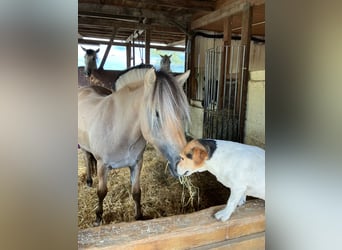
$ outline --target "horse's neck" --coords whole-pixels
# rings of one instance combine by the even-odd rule
[[[161,69],[167,72],[170,72],[170,65],[166,64],[162,64],[161,67]]]
[[[101,70],[93,70],[90,77],[89,77],[91,85],[96,85],[112,89],[113,82],[115,81],[116,76],[114,72]]]
[[[118,78],[115,83],[115,87],[116,91],[117,91],[125,87],[135,88],[143,84],[144,77],[149,68],[145,68],[141,69],[135,69],[134,71],[126,73]]]

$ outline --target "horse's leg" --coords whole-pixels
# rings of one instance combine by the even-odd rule
[[[97,163],[96,160],[93,155],[89,152],[81,148],[81,149],[84,153],[84,157],[83,157],[85,162],[86,170],[86,182],[89,187],[91,187],[93,183],[92,176],[92,175],[96,173],[96,167]]]
[[[131,179],[130,177],[131,183],[131,190],[134,202],[135,202],[135,219],[137,220],[142,219],[143,216],[141,210],[141,198],[140,179],[140,175],[143,161],[142,156],[137,163],[133,166],[130,167]]]
[[[106,165],[100,160],[98,160],[97,163],[97,170],[98,182],[99,180],[97,191],[98,199],[98,207],[96,210],[96,221],[94,222],[94,226],[99,226],[102,220],[103,210],[103,201],[107,193],[107,179],[108,169]]]
[[[87,174],[86,181],[87,185],[90,187],[91,187],[93,183],[92,176],[94,174],[96,174],[96,170],[97,162],[93,155],[91,153],[84,150],[83,150],[85,153],[86,171],[86,176]]]

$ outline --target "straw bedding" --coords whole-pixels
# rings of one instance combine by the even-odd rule
[[[143,169],[141,175],[141,185],[142,195],[141,199],[142,211],[145,217],[149,219],[193,212],[212,206],[226,203],[229,194],[229,190],[216,181],[216,178],[208,172],[202,173],[195,173],[189,177],[178,179],[172,177],[166,166],[166,161],[156,151],[152,146],[148,145],[144,153]],[[108,192],[103,204],[104,209],[103,218],[105,224],[134,221],[134,203],[130,189],[130,175],[129,168],[112,169],[108,176]],[[78,149],[78,227],[81,229],[92,227],[95,220],[95,212],[98,200],[96,192],[97,182],[97,177],[93,177],[94,184],[91,188],[86,185],[86,178],[84,161],[82,152]]]

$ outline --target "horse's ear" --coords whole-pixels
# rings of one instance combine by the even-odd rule
[[[85,49],[85,48],[81,46],[81,47],[86,53],[87,49]]]
[[[164,56],[160,55],[161,58],[164,58],[162,57]]]
[[[173,56],[171,55],[168,57],[171,58]]]
[[[145,86],[150,86],[154,84],[156,80],[156,75],[155,70],[156,69],[152,68],[148,70],[145,75],[144,80]]]
[[[180,75],[177,75],[175,78],[175,79],[180,86],[182,87],[188,78],[190,74],[190,70],[187,70],[186,72]]]
[[[94,52],[98,53],[100,50],[100,48],[99,48]]]

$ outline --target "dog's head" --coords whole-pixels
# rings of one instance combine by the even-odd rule
[[[213,140],[206,140],[201,139],[197,140],[193,140],[188,143],[184,148],[180,154],[180,160],[177,166],[177,174],[182,175],[188,176],[195,172],[202,172],[207,170],[205,165],[205,161],[211,158],[212,155],[216,148],[216,142]]]

